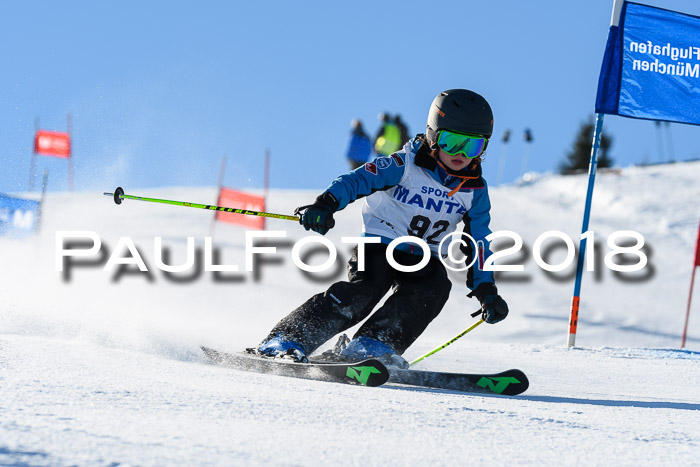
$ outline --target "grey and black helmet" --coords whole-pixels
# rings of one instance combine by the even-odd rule
[[[426,135],[430,141],[436,141],[438,130],[450,130],[461,133],[476,134],[491,137],[493,130],[493,115],[490,105],[482,96],[472,91],[461,89],[452,89],[440,93],[432,102],[428,117]]]

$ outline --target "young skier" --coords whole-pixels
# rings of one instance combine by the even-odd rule
[[[490,234],[490,203],[486,184],[482,176],[481,159],[493,130],[493,114],[488,102],[477,93],[462,88],[441,92],[433,101],[429,111],[426,133],[417,135],[396,153],[381,157],[335,179],[313,204],[296,209],[303,227],[325,235],[334,224],[333,214],[357,199],[364,198],[362,236],[377,237],[379,242],[365,245],[364,270],[359,266],[358,247],[354,249],[348,266],[349,280],[335,283],[324,292],[312,297],[278,323],[256,349],[259,355],[305,362],[310,354],[335,335],[359,323],[369,316],[386,293],[393,288],[393,292],[381,307],[372,314],[340,353],[340,357],[353,360],[375,357],[390,365],[408,367],[401,356],[441,311],[449,296],[451,284],[440,258],[439,243],[447,235],[455,231],[459,222],[464,221],[464,231],[476,241],[480,251],[474,251],[471,242],[461,248],[468,265],[476,254],[477,260],[467,273],[468,297],[476,297],[481,304],[482,316],[487,323],[497,323],[508,315],[507,303],[499,296],[492,272],[482,270],[483,262],[491,253],[485,237]],[[400,236],[415,236],[426,242],[432,253],[427,265],[415,272],[401,272],[393,268],[386,259],[387,244]],[[417,265],[423,257],[423,250],[410,243],[402,243],[394,250],[394,260],[405,266]]]

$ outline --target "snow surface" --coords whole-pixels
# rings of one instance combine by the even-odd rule
[[[617,230],[636,230],[643,235],[651,252],[648,267],[625,282],[601,264],[584,278],[576,349],[565,348],[573,279],[553,281],[534,262],[531,251],[536,237],[549,230],[561,230],[578,242],[587,176],[537,175],[513,185],[491,189],[493,230],[513,230],[522,236],[528,251],[520,259],[526,271],[502,275],[498,288],[511,307],[510,317],[498,325],[484,325],[416,366],[423,369],[475,372],[520,368],[530,376],[530,389],[519,397],[504,397],[392,386],[368,388],[248,373],[209,365],[197,348],[201,344],[231,352],[256,344],[282,316],[342,275],[349,248],[340,237],[359,235],[359,203],[336,215],[337,227],[326,236],[339,247],[338,276],[320,272],[316,280],[307,279],[291,262],[291,244],[308,234],[290,221],[269,220],[268,230],[286,230],[287,238],[277,240],[279,249],[252,273],[245,272],[245,229],[220,223],[213,227],[214,246],[222,252],[218,264],[239,264],[242,273],[222,273],[223,283],[206,271],[177,283],[155,267],[153,239],[159,235],[172,254],[171,265],[185,262],[187,238],[192,236],[200,249],[212,231],[211,212],[128,200],[119,207],[100,193],[49,193],[41,233],[30,239],[0,238],[0,292],[4,298],[0,310],[0,465],[419,465],[424,464],[511,465],[700,465],[700,330],[700,293],[695,293],[686,349],[679,350],[699,216],[700,162],[641,168],[626,168],[619,174],[598,174],[591,225],[600,243],[600,260],[608,250],[604,239]],[[98,265],[71,268],[69,278],[56,270],[56,231],[95,231],[109,254],[128,258],[128,253],[114,251],[121,237],[131,237],[151,272],[116,275]],[[461,332],[474,321],[468,315],[478,307],[456,273],[451,299],[442,313],[405,355],[412,360]],[[126,188],[129,194],[203,203],[215,202],[215,187],[141,190]],[[270,212],[287,213],[317,196],[315,192],[271,191],[268,204]]]

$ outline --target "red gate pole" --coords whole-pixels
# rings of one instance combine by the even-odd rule
[[[270,180],[270,150],[268,147],[265,151],[264,168],[264,200],[265,206],[267,209],[268,205],[269,186]],[[263,231],[266,227],[266,219],[263,219]]]
[[[694,285],[695,274],[698,266],[700,266],[700,224],[699,222],[698,231],[698,235],[696,243],[693,267],[692,273],[688,300],[684,327],[682,336],[681,349],[685,348],[689,318],[692,297]]]

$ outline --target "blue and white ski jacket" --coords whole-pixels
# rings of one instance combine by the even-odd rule
[[[413,138],[401,150],[391,155],[379,157],[354,170],[335,179],[326,190],[339,202],[338,211],[357,199],[364,198],[363,215],[363,236],[378,236],[384,244],[402,236],[412,236],[420,238],[428,244],[433,255],[446,257],[446,247],[450,239],[445,241],[440,252],[440,241],[458,228],[459,222],[464,222],[463,230],[477,242],[477,260],[468,271],[467,286],[472,290],[482,283],[494,283],[493,272],[482,270],[484,260],[492,254],[486,237],[490,234],[490,203],[487,186],[481,175],[481,167],[463,170],[459,175],[472,175],[455,194],[448,196],[465,179],[447,173],[429,154],[429,147],[419,139]],[[473,243],[466,240],[467,246],[462,248],[467,265],[473,260],[475,252]],[[414,246],[404,243],[397,247],[413,253]],[[416,254],[423,254],[418,247]],[[455,241],[461,237],[456,235]]]

